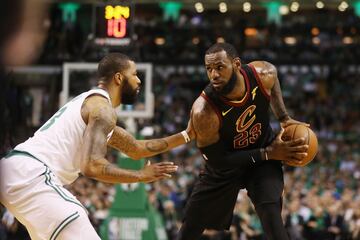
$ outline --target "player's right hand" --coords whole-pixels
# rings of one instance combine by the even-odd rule
[[[173,162],[164,162],[152,164],[151,163],[149,160],[144,167],[144,168],[140,170],[140,178],[141,182],[143,182],[147,183],[159,180],[166,178],[171,178],[171,173],[173,173],[177,171],[178,166],[176,164],[175,166]]]
[[[268,158],[272,160],[291,161],[297,161],[301,162],[307,155],[308,146],[309,145],[305,144],[305,139],[301,138],[293,140],[285,141],[282,140],[282,135],[284,131],[283,127],[280,132],[270,145],[266,147],[266,151],[268,155]]]
[[[303,125],[307,127],[310,127],[310,124],[303,122],[298,121],[293,119],[290,117],[288,117],[288,118],[284,120],[281,122],[280,123],[281,128],[285,128],[284,129],[289,126],[292,125],[296,124],[301,125]]]

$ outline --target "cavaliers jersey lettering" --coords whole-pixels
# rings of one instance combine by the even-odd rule
[[[221,123],[220,130],[219,128],[220,139],[225,142],[227,149],[230,151],[242,150],[258,148],[268,145],[273,138],[274,135],[270,125],[269,116],[270,97],[263,88],[262,84],[255,71],[254,67],[250,65],[243,65],[240,71],[244,78],[245,84],[245,93],[242,99],[238,101],[230,101],[218,94],[210,84],[205,88],[201,95],[203,97],[207,100],[214,109],[218,116]]]

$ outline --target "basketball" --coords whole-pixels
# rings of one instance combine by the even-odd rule
[[[314,159],[318,151],[318,141],[316,135],[310,128],[303,125],[295,124],[287,127],[286,127],[284,132],[282,136],[282,140],[286,141],[290,140],[294,140],[300,138],[305,138],[305,142],[309,147],[307,152],[308,156],[304,158],[301,164],[299,163],[294,162],[290,161],[284,161],[285,164],[292,166],[298,166],[302,167],[306,165]]]

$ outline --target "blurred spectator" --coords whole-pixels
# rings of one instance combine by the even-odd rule
[[[288,208],[284,210],[288,212],[287,213],[285,217],[285,228],[287,229],[289,236],[291,240],[304,240],[303,235],[304,220],[302,216],[299,214],[300,206],[300,199],[296,198],[290,201]]]
[[[342,212],[340,208],[340,202],[336,202],[336,203],[332,205],[328,205],[327,210],[327,214],[325,218],[325,227],[327,228],[327,232],[328,234],[327,239],[331,240],[335,240],[343,238],[344,240],[346,229],[344,219]]]
[[[325,223],[325,215],[324,210],[322,206],[318,206],[313,209],[313,210],[312,214],[309,220],[306,222],[304,232],[306,239],[312,239],[325,240],[327,236],[326,234]]]

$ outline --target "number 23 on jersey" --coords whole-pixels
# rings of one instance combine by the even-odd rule
[[[250,145],[248,144],[254,144],[261,134],[261,123],[258,123],[254,124],[250,129],[250,127],[256,119],[256,114],[254,114],[256,107],[255,105],[251,105],[240,115],[236,123],[236,129],[238,133],[234,138],[234,147],[235,149],[244,148],[248,146]]]

